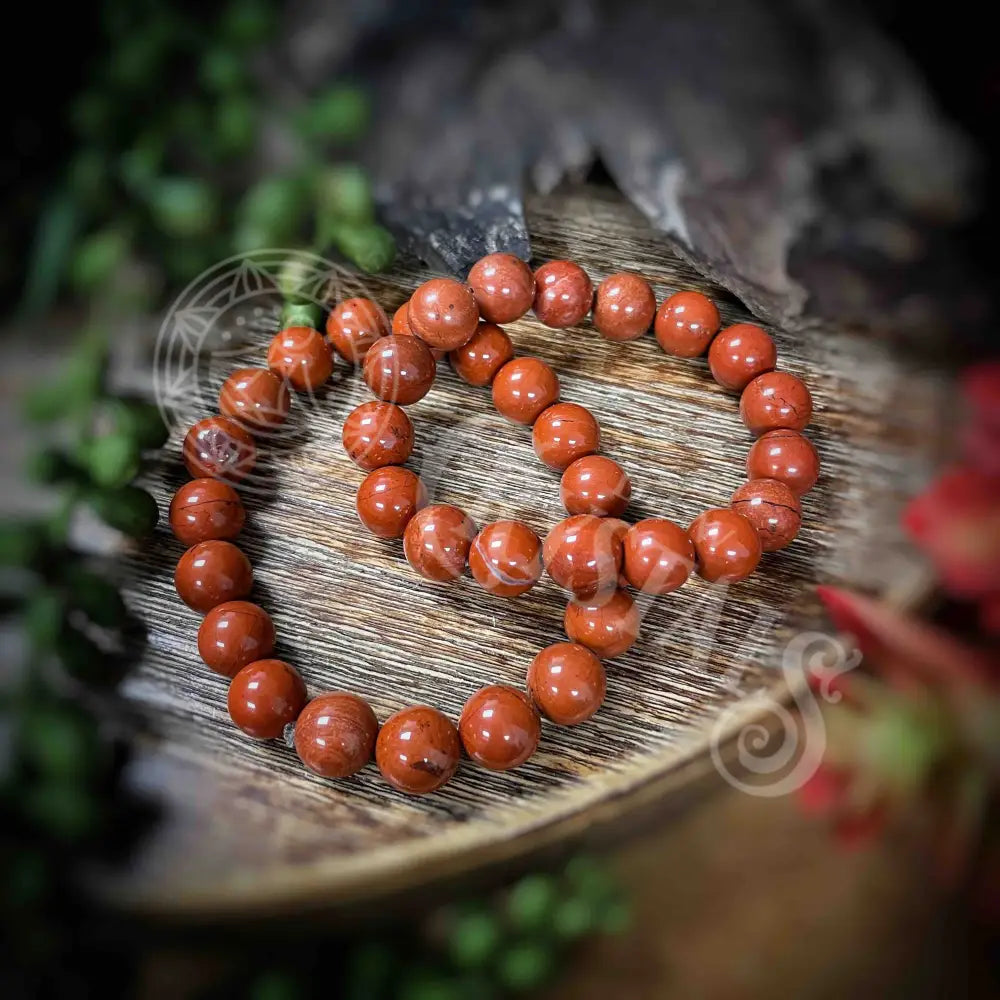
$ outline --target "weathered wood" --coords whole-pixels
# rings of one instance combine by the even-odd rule
[[[524,768],[503,775],[465,765],[443,792],[420,800],[388,789],[373,766],[337,784],[308,774],[284,744],[250,742],[227,721],[224,681],[201,665],[194,642],[199,619],[174,594],[171,571],[182,549],[163,525],[152,542],[130,556],[130,602],[149,629],[149,648],[125,692],[150,720],[150,733],[134,770],[136,783],[164,799],[166,818],[117,892],[128,904],[159,912],[256,912],[332,905],[522,853],[600,822],[619,821],[635,802],[665,794],[684,762],[705,761],[714,724],[731,732],[769,708],[759,694],[786,690],[777,658],[791,631],[818,621],[814,584],[826,580],[885,590],[915,571],[896,524],[901,499],[927,474],[941,387],[878,344],[824,330],[794,337],[773,330],[783,367],[804,377],[814,393],[817,414],[810,433],[823,458],[823,479],[804,501],[805,526],[794,547],[767,557],[751,581],[725,590],[695,579],[671,597],[643,602],[643,637],[627,655],[610,663],[607,703],[595,719],[571,730],[545,724],[541,750]],[[276,654],[299,666],[312,692],[349,688],[369,698],[380,718],[407,704],[429,702],[456,717],[467,695],[487,682],[520,683],[536,650],[562,638],[563,595],[548,580],[514,603],[491,599],[468,578],[442,587],[417,580],[403,558],[401,544],[374,539],[357,524],[353,495],[362,477],[339,445],[342,420],[368,394],[358,376],[341,365],[324,397],[296,410],[293,440],[267,459],[274,487],[247,500],[250,516],[241,544],[256,567],[255,597],[273,614],[280,636]],[[636,343],[611,345],[589,328],[552,332],[528,317],[508,327],[519,352],[537,354],[557,368],[566,398],[587,405],[601,421],[605,452],[622,462],[634,480],[632,519],[657,513],[685,524],[707,507],[725,504],[742,479],[749,438],[739,419],[736,398],[713,384],[704,362],[668,359],[649,336]],[[414,460],[436,500],[460,504],[479,523],[519,516],[543,534],[562,516],[557,477],[534,459],[528,430],[507,424],[493,411],[487,391],[466,387],[443,362],[432,394],[410,409],[418,433]],[[595,276],[632,268],[653,281],[657,295],[704,284],[622,200],[589,188],[536,199],[528,207],[537,258],[571,257]],[[176,434],[148,481],[163,509],[184,477]],[[402,265],[387,278],[366,282],[388,311],[403,301],[424,274]],[[267,335],[262,329],[248,348],[207,373],[215,386],[240,363],[260,364]],[[741,306],[710,289],[728,323],[748,318]]]

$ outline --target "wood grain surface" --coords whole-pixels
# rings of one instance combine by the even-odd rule
[[[162,800],[166,816],[130,871],[111,888],[122,904],[158,914],[267,913],[338,906],[523,853],[602,824],[626,832],[633,805],[669,794],[692,764],[710,770],[709,746],[772,710],[790,684],[779,663],[789,636],[820,621],[813,586],[826,580],[882,591],[918,573],[896,525],[901,502],[925,477],[941,431],[942,387],[932,376],[908,368],[884,344],[825,329],[790,337],[774,329],[781,367],[803,377],[814,394],[816,415],[809,432],[823,460],[823,478],[804,500],[804,529],[791,549],[768,555],[750,581],[726,589],[693,579],[670,597],[642,601],[642,638],[631,651],[610,663],[607,703],[592,721],[568,730],[545,724],[540,752],[514,773],[492,773],[467,764],[439,794],[414,800],[387,787],[372,764],[347,781],[329,782],[307,773],[287,745],[249,741],[228,722],[225,680],[204,668],[195,649],[199,618],[176,598],[171,574],[182,549],[163,523],[153,540],[129,555],[129,602],[148,629],[148,647],[125,692],[150,724],[133,772],[134,783]],[[255,598],[274,616],[279,638],[276,654],[299,667],[312,693],[345,688],[369,698],[380,719],[408,704],[429,703],[456,717],[467,696],[486,683],[522,684],[526,667],[538,649],[562,638],[563,596],[549,579],[513,603],[489,597],[468,576],[449,586],[418,579],[402,557],[402,543],[376,540],[357,522],[353,496],[362,478],[339,444],[343,419],[368,394],[358,374],[341,363],[325,393],[295,402],[288,431],[265,455],[261,477],[247,490],[248,524],[240,543],[256,567]],[[707,507],[724,505],[744,479],[749,437],[738,416],[738,399],[715,385],[704,362],[668,358],[650,336],[626,345],[604,342],[589,325],[561,332],[544,328],[529,316],[507,327],[518,352],[540,356],[559,372],[563,398],[588,406],[601,422],[604,452],[624,464],[635,486],[628,520],[659,514],[685,525]],[[508,424],[493,411],[488,393],[463,384],[443,361],[431,395],[409,409],[418,438],[411,466],[423,476],[434,500],[461,505],[479,525],[498,518],[521,517],[543,536],[562,516],[557,477],[533,455],[529,429]],[[579,261],[596,281],[615,270],[635,270],[652,281],[658,300],[679,288],[700,288],[715,296],[726,322],[747,320],[745,309],[704,284],[622,200],[600,189],[577,189],[535,199],[528,208],[536,262],[563,256]],[[276,320],[266,308],[251,317],[229,347],[205,358],[198,372],[209,397],[233,367],[260,364]],[[406,262],[363,285],[391,312],[427,274]],[[186,477],[179,459],[180,426],[147,478],[163,510]]]

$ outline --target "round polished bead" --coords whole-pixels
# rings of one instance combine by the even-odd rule
[[[197,641],[199,654],[204,662],[214,671],[231,678],[249,663],[269,657],[273,651],[275,640],[275,627],[269,615],[257,605],[246,601],[229,601],[212,608],[204,618],[199,628]]]
[[[498,597],[511,598],[527,592],[537,583],[542,573],[542,543],[538,536],[528,525],[516,520],[503,520],[487,524],[474,539],[469,554],[470,571],[475,579],[484,589]]]
[[[380,730],[376,744],[376,763],[385,780],[401,791],[414,795],[429,794],[442,786],[456,773],[461,757],[461,743],[458,731],[452,722],[440,711],[425,705],[402,709],[387,719]]]
[[[732,583],[742,581],[751,575],[760,561],[762,550],[760,539],[756,529],[746,517],[728,508],[719,508],[706,511],[697,517],[689,527],[688,533],[695,547],[698,574],[710,582]]]
[[[276,335],[270,343],[267,358],[268,369],[285,380],[296,390],[305,392],[318,389],[326,383],[332,374],[334,363],[331,346],[317,330],[307,327],[289,327]]]
[[[307,697],[306,685],[298,671],[286,662],[276,659],[266,659],[248,663],[231,679],[227,699],[228,709],[233,722],[245,733],[255,739],[276,739],[282,736],[285,726],[295,721],[305,705]]]
[[[415,334],[430,346],[447,352],[456,349],[468,341],[475,331],[479,321],[479,309],[472,291],[469,286],[457,280],[446,278],[436,278],[425,282],[415,290],[410,300],[408,314],[410,324]]]
[[[656,311],[655,296],[648,282],[639,276],[628,272],[620,272],[607,277],[598,285],[593,308],[593,323],[602,336],[609,340],[619,342],[635,340],[642,336],[652,325]]]
[[[783,482],[798,496],[802,496],[814,486],[819,476],[820,466],[819,458],[815,448],[809,440],[797,431],[780,429],[766,432],[757,439],[750,448],[747,461],[747,473],[751,480],[766,478]]]
[[[365,381],[374,395],[384,400],[402,405],[409,405],[423,398],[433,385],[436,372],[436,364],[429,347],[419,337],[403,335],[391,335],[381,339],[369,349],[364,361],[363,372]]]
[[[345,420],[342,432],[342,443],[349,458],[361,468],[367,471],[390,465],[400,465],[405,462],[412,452],[414,437],[413,425],[403,409],[392,403],[379,400],[364,403],[355,408]]]
[[[532,306],[535,292],[534,277],[528,265],[516,256],[505,253],[493,253],[482,258],[473,265],[468,276],[468,282],[476,299],[482,319],[495,324],[511,322],[525,315]]]
[[[409,322],[408,307],[409,309],[409,299],[398,307],[393,315],[391,323],[391,333],[395,334],[410,335],[415,335]]]
[[[580,266],[570,261],[556,260],[542,265],[534,272],[535,286],[534,312],[540,322],[551,328],[565,328],[578,325],[586,318],[593,301],[593,288],[590,278]]]
[[[344,360],[353,365],[361,364],[370,347],[382,337],[390,333],[390,323],[381,307],[370,298],[356,297],[339,302],[329,313],[326,325],[326,333],[333,348]]]
[[[577,459],[565,469],[560,484],[560,494],[563,505],[570,514],[590,514],[602,517],[619,517],[628,506],[632,490],[630,479],[617,463],[605,456],[591,455]]]
[[[541,713],[551,721],[559,725],[576,725],[592,717],[603,703],[606,691],[606,674],[600,659],[590,650],[581,644],[560,642],[541,650],[532,661],[527,674],[527,689],[532,700]]]
[[[770,336],[758,326],[751,324],[736,324],[721,331],[712,342],[708,354],[709,368],[717,383],[727,389],[741,391],[754,378],[773,369],[777,361],[776,347]]]
[[[738,512],[748,519],[757,531],[763,552],[775,551],[787,547],[797,536],[801,526],[801,505],[796,495],[787,485],[776,480],[766,479],[755,479],[745,484],[736,491],[731,502],[732,509]]]
[[[209,540],[231,540],[238,536],[245,522],[245,509],[237,492],[228,484],[217,479],[199,478],[185,484],[178,489],[171,502],[169,512],[169,521],[174,534],[186,546]]]
[[[721,324],[721,317],[715,304],[703,294],[692,291],[681,291],[667,298],[660,306],[654,321],[654,335],[664,352],[675,357],[692,358],[703,355],[718,332]]]
[[[253,582],[253,571],[249,561],[242,551],[230,542],[218,540],[211,540],[195,544],[183,554],[175,569],[175,586],[178,594],[185,603],[194,610],[205,613],[221,603],[242,599],[250,592]]]
[[[498,412],[508,420],[528,426],[532,425],[542,411],[558,400],[560,388],[557,376],[549,366],[537,358],[522,357],[513,359],[499,369],[493,380],[492,387],[493,402]]]
[[[586,647],[602,660],[619,656],[629,649],[638,638],[640,623],[639,611],[630,595],[625,590],[617,590],[609,595],[588,601],[571,600],[567,605],[564,617],[564,628],[569,639]]]
[[[454,370],[466,383],[477,387],[490,386],[498,370],[514,357],[514,349],[510,338],[500,327],[488,322],[481,322],[470,340],[463,346],[449,353],[449,359]]]
[[[600,445],[600,429],[597,421],[588,409],[577,404],[561,402],[548,407],[540,414],[533,425],[532,439],[535,452],[541,461],[551,469],[562,472],[577,459],[597,451]]]
[[[424,578],[439,582],[447,582],[458,578],[463,573],[467,562],[471,544],[476,532],[474,523],[460,508],[447,504],[436,504],[419,510],[407,524],[404,534],[404,552],[408,563]]]
[[[188,471],[193,478],[217,478],[235,482],[243,481],[255,468],[257,453],[253,437],[238,422],[226,417],[211,417],[201,420],[192,426],[185,437],[182,448],[183,461]]]
[[[363,524],[376,536],[384,538],[401,538],[409,521],[427,502],[426,488],[417,475],[410,470],[399,466],[387,466],[373,470],[368,474],[358,489],[356,504],[358,514]]]
[[[357,772],[372,759],[378,730],[378,723],[374,712],[367,702],[352,693],[332,692],[319,695],[308,702],[296,721],[294,736],[295,750],[305,766],[311,771],[325,778],[344,778]]]
[[[623,546],[622,539],[615,526],[594,515],[585,514],[568,517],[553,527],[543,543],[543,561],[547,572],[559,586],[580,598],[587,599],[609,592],[617,586],[622,564]]]
[[[800,379],[793,375],[782,372],[769,372],[756,378],[744,389],[740,402],[740,415],[748,429],[755,435],[779,429],[802,431],[809,423],[812,416],[812,400],[808,389]]]
[[[224,416],[232,418],[253,430],[266,430],[282,424],[288,416],[290,405],[290,394],[286,382],[271,370],[258,368],[248,368],[234,371],[222,385],[219,398],[219,409]]]
[[[470,697],[462,711],[459,724],[459,731],[466,753],[477,763],[491,770],[507,770],[521,765],[535,752],[541,735],[541,725],[537,711],[524,693],[508,686],[494,685],[483,688]]]
[[[629,529],[624,541],[623,572],[630,586],[645,593],[663,595],[678,589],[688,578],[695,565],[695,548],[686,531],[667,519],[650,518],[639,521]]]

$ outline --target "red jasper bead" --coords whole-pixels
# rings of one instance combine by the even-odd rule
[[[510,361],[497,371],[492,384],[492,393],[494,404],[498,412],[507,419],[520,424],[532,425],[542,411],[557,401],[559,397],[559,381],[553,370],[541,360],[531,357],[521,357]]]
[[[456,349],[469,340],[474,333],[479,321],[479,308],[473,293],[469,286],[453,279],[437,278],[425,282],[415,290],[410,300],[408,314],[409,322],[415,334],[430,346],[446,352]]]
[[[429,347],[418,337],[402,335],[391,335],[381,339],[369,349],[364,361],[363,373],[365,381],[374,395],[384,400],[402,405],[409,405],[423,398],[433,385],[436,372],[436,364]]]
[[[253,430],[266,430],[282,424],[287,417],[290,406],[290,394],[286,382],[268,369],[248,368],[235,371],[226,380],[221,388],[219,399],[219,409],[224,416],[231,417]]]
[[[741,486],[733,496],[730,507],[748,519],[758,532],[763,552],[775,551],[787,547],[796,537],[801,526],[801,505],[796,495],[787,485],[776,480],[756,479]]]
[[[808,425],[812,416],[812,400],[808,389],[799,378],[784,372],[769,372],[755,378],[745,389],[740,401],[740,414],[747,428],[755,435],[778,429],[801,431]]]
[[[340,302],[329,313],[326,325],[326,332],[333,349],[351,365],[361,364],[370,347],[382,337],[390,333],[390,323],[381,307],[370,298],[355,297]]]
[[[703,355],[718,332],[721,324],[721,317],[715,304],[703,294],[691,291],[681,291],[667,298],[657,311],[654,323],[654,334],[661,348],[669,355],[685,358],[691,358]]]
[[[530,309],[534,301],[535,287],[534,277],[528,265],[514,255],[503,253],[493,253],[482,258],[474,264],[469,273],[468,282],[476,299],[482,318],[491,323],[507,323],[520,318]]]
[[[207,612],[217,605],[245,597],[251,590],[253,582],[253,572],[249,561],[242,551],[228,541],[211,540],[196,544],[187,550],[178,562],[175,572],[175,587],[182,600],[196,611]]]
[[[470,340],[463,346],[449,353],[449,357],[453,370],[468,384],[479,387],[490,385],[498,371],[514,357],[514,348],[509,336],[498,326],[491,323],[481,322]]]
[[[623,545],[621,536],[614,525],[599,517],[587,514],[570,516],[553,527],[543,543],[543,561],[547,572],[560,587],[583,599],[589,599],[614,589],[617,585],[622,564]]]
[[[275,640],[275,627],[269,615],[257,605],[246,601],[229,601],[212,608],[204,618],[198,632],[198,651],[203,661],[214,671],[231,678],[249,663],[269,657],[273,651]]]
[[[385,779],[396,788],[408,794],[417,795],[427,794],[438,789],[452,777],[457,769],[461,758],[461,744],[458,731],[452,722],[438,710],[425,706],[416,706],[401,710],[385,721],[379,733],[375,750],[377,766]]]
[[[625,271],[606,277],[597,288],[593,310],[593,321],[596,328],[606,339],[619,342],[635,340],[642,336],[652,325],[656,309],[656,300],[649,283],[637,275]]]
[[[307,327],[289,327],[276,335],[270,343],[267,358],[268,369],[285,380],[296,390],[305,392],[318,389],[327,382],[333,372],[334,364],[331,346],[317,330]]]
[[[395,334],[410,335],[415,335],[409,322],[408,310],[409,304],[409,299],[397,308],[393,315],[391,325],[391,333]]]
[[[554,404],[543,411],[534,422],[532,435],[534,450],[539,459],[551,469],[562,472],[577,459],[597,451],[600,445],[600,429],[597,421],[585,407],[572,403],[559,402]]]
[[[192,426],[185,437],[182,448],[183,459],[188,472],[195,478],[217,478],[237,482],[244,480],[254,470],[257,454],[253,437],[238,423],[228,417],[211,417],[201,420]]]
[[[593,288],[590,278],[580,266],[570,261],[558,260],[545,263],[534,272],[535,286],[534,312],[541,323],[552,328],[565,328],[578,325],[587,316],[593,301]]]
[[[632,489],[630,479],[621,467],[614,461],[603,456],[591,455],[577,459],[566,468],[560,481],[560,495],[563,504],[569,514],[590,514],[602,517],[618,517],[626,510],[631,496]]]
[[[299,714],[295,727],[294,742],[296,753],[309,770],[323,777],[334,779],[347,777],[355,773],[372,759],[378,728],[376,716],[369,704],[361,698],[351,693],[333,692],[319,695],[311,700]]]
[[[357,512],[363,524],[376,536],[384,538],[401,538],[410,519],[427,504],[427,493],[424,484],[411,470],[398,466],[387,466],[375,470],[368,474],[359,488],[356,500]]]
[[[367,471],[390,465],[400,465],[405,462],[412,452],[414,437],[413,425],[403,409],[394,404],[383,401],[369,401],[358,406],[347,416],[342,431],[342,443],[350,459],[361,468]]]
[[[404,551],[407,561],[419,574],[427,579],[439,582],[447,582],[458,578],[464,571],[472,541],[476,533],[475,524],[460,508],[446,504],[436,504],[418,511],[408,523],[404,533]]]
[[[589,600],[572,600],[568,602],[564,617],[564,626],[567,636],[573,641],[589,648],[601,659],[615,658],[628,650],[638,638],[640,623],[638,609],[630,595],[624,590],[617,590],[608,595]]]
[[[307,700],[307,689],[301,675],[289,664],[277,659],[265,659],[247,664],[231,680],[226,700],[232,721],[245,733],[255,739],[265,740],[281,738],[285,726],[295,721]]]
[[[498,597],[510,598],[519,596],[532,588],[542,575],[542,543],[538,536],[528,525],[516,520],[505,520],[486,524],[475,538],[469,552],[469,564],[472,575],[483,588]]]
[[[185,484],[178,489],[170,504],[169,521],[175,536],[186,546],[213,539],[232,540],[238,536],[245,522],[245,510],[238,494],[230,485],[217,479],[199,478]]]
[[[650,518],[639,521],[628,530],[624,540],[623,572],[630,585],[645,593],[661,595],[674,591],[687,580],[695,565],[695,552],[693,543],[685,530],[667,519]]]
[[[560,642],[541,650],[532,661],[527,674],[528,693],[539,711],[555,724],[568,726],[578,724],[593,716],[603,703],[606,691],[606,674],[602,663],[593,652],[581,644]]]
[[[815,448],[809,440],[797,431],[780,429],[766,432],[753,443],[748,454],[747,471],[749,478],[753,480],[765,478],[783,482],[798,496],[802,496],[814,486],[819,476],[820,466],[819,458]]]
[[[540,718],[527,695],[511,687],[496,685],[483,688],[470,697],[462,711],[459,724],[459,732],[467,755],[481,765],[492,770],[507,770],[523,764],[536,750],[541,734]]]
[[[690,526],[688,531],[695,548],[697,559],[697,571],[703,578],[711,582],[732,583],[742,581],[751,575],[760,561],[762,549],[758,532],[748,519],[730,508],[710,509],[698,516]]]
[[[721,331],[712,342],[708,354],[709,367],[715,380],[726,389],[741,391],[755,377],[774,368],[777,360],[776,346],[770,336],[758,326],[751,324],[736,324]]]

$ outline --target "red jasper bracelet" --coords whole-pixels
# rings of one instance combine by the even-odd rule
[[[208,667],[231,678],[227,704],[234,723],[253,739],[279,739],[294,722],[294,747],[307,768],[329,779],[354,774],[374,756],[384,778],[403,792],[422,795],[441,787],[457,769],[462,752],[489,769],[517,767],[532,755],[541,735],[540,714],[559,725],[576,725],[596,713],[606,695],[603,660],[623,654],[639,636],[639,613],[627,587],[652,595],[669,594],[696,572],[708,581],[734,583],[752,574],[763,553],[785,547],[797,536],[801,521],[800,497],[815,484],[820,465],[814,447],[801,433],[812,415],[811,395],[800,379],[777,370],[773,339],[757,325],[739,324],[723,329],[716,305],[699,292],[679,291],[658,306],[648,282],[633,273],[612,274],[594,290],[586,271],[570,261],[552,261],[532,272],[519,258],[498,252],[475,263],[466,283],[446,278],[429,279],[389,320],[376,302],[358,297],[339,303],[329,314],[325,333],[299,326],[280,331],[269,346],[266,368],[233,371],[219,393],[219,415],[194,424],[183,442],[184,464],[195,479],[180,488],[171,502],[170,525],[187,549],[176,567],[175,584],[181,599],[205,616],[198,634],[198,651]],[[466,703],[458,725],[426,705],[402,709],[379,726],[372,708],[354,693],[324,693],[308,701],[305,683],[293,666],[272,657],[276,630],[264,609],[247,601],[254,575],[245,555],[232,542],[243,528],[245,509],[233,485],[248,477],[257,459],[254,434],[279,426],[290,410],[290,392],[315,390],[332,375],[334,353],[361,370],[376,399],[358,406],[344,421],[343,445],[350,459],[367,474],[356,493],[359,518],[379,538],[402,538],[405,558],[421,577],[441,584],[455,580],[466,571],[492,596],[511,599],[533,588],[544,571],[570,595],[563,624],[570,641],[543,648],[528,668],[525,693],[503,684],[478,690]],[[663,351],[687,359],[707,354],[710,371],[720,386],[740,393],[740,415],[755,438],[747,460],[748,480],[725,506],[704,511],[685,529],[665,519],[648,518],[631,525],[621,520],[632,494],[629,478],[616,462],[600,454],[601,428],[587,408],[560,400],[559,378],[538,358],[518,357],[500,324],[519,319],[532,308],[540,322],[555,329],[579,325],[591,310],[595,327],[609,341],[635,340],[652,327]],[[510,421],[531,427],[534,450],[544,465],[561,473],[560,496],[569,516],[541,539],[526,523],[510,519],[477,527],[461,509],[449,504],[429,505],[425,485],[405,464],[414,446],[414,428],[403,407],[424,398],[434,382],[437,359],[446,355],[458,376],[474,387],[490,387],[495,408]]]

